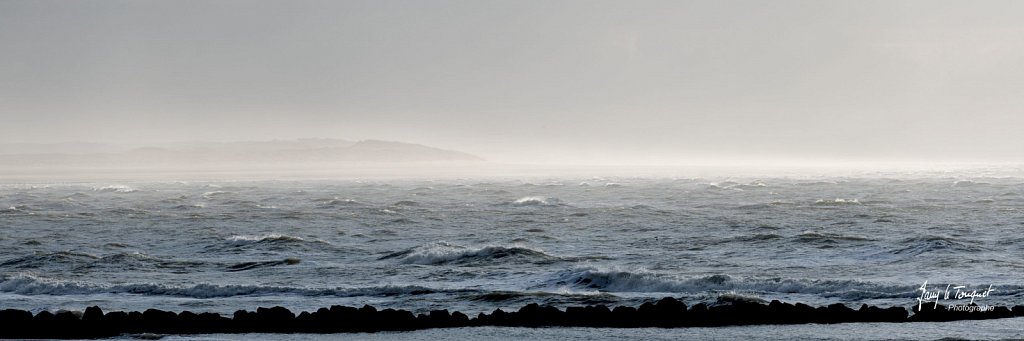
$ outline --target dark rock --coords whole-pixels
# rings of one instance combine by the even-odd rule
[[[11,326],[20,323],[28,323],[32,321],[33,315],[29,311],[10,309],[0,310],[0,321],[3,321],[6,325]]]
[[[768,312],[768,307],[755,302],[743,300],[737,300],[727,304],[717,305],[707,308],[707,315],[704,321],[707,326],[745,325],[754,324],[761,324],[766,323]]]
[[[684,322],[684,326],[704,326],[708,325],[709,316],[708,315],[708,306],[704,303],[698,303],[690,308],[686,315],[690,318]]]
[[[685,304],[671,297],[667,297],[660,300],[655,304],[651,305],[645,304],[638,309],[639,317],[643,326],[668,327],[677,327],[682,325],[685,321],[687,309]]]
[[[48,323],[54,319],[54,314],[48,311],[40,311],[42,312],[36,314],[33,319],[37,322],[43,322]]]
[[[385,330],[413,330],[423,328],[423,326],[419,324],[414,314],[405,310],[385,309],[379,312],[379,319],[386,322],[382,324]]]
[[[636,308],[623,306],[618,306],[611,310],[612,327],[639,327],[638,311]]]
[[[494,310],[491,314],[484,316],[483,325],[500,326],[506,326],[511,325],[512,316],[508,313],[499,308]]]
[[[840,303],[836,303],[830,305],[825,308],[825,314],[822,318],[824,323],[838,323],[857,322],[859,318],[858,312]]]
[[[470,320],[468,316],[460,312],[456,311],[451,314],[452,321],[454,327],[459,327],[470,326],[469,322]],[[406,312],[407,313],[411,316],[411,313]],[[402,313],[405,312],[403,309]]]
[[[9,309],[0,311],[0,327],[0,338],[24,338],[30,336],[33,323],[33,317],[32,313],[28,311]]]
[[[998,306],[993,308],[993,309],[990,313],[990,318],[1008,318],[1015,317],[1013,313],[1008,307],[1002,306]]]
[[[448,310],[434,310],[430,312],[425,321],[430,328],[443,328],[452,326],[451,316]]]
[[[877,307],[863,304],[857,312],[857,321],[862,322],[905,322],[909,314],[905,308],[901,307],[892,307],[884,309]]]
[[[282,333],[294,331],[295,327],[295,314],[283,307],[276,306],[271,308],[257,308],[253,321],[258,324],[258,330],[265,332]]]
[[[521,308],[515,315],[515,325],[532,327],[541,326],[554,326],[565,325],[565,313],[555,307],[547,306],[541,306],[535,303],[531,303]]]
[[[103,311],[97,306],[87,307],[82,316],[82,321],[87,322],[94,322],[101,321],[104,315]]]
[[[528,304],[513,312],[496,309],[491,314],[481,313],[472,318],[460,312],[441,309],[418,315],[405,310],[387,309],[380,310],[368,305],[358,308],[342,306],[334,306],[296,315],[284,307],[258,308],[254,311],[238,310],[229,318],[214,313],[174,312],[151,309],[141,312],[112,312],[104,314],[98,306],[89,307],[82,313],[63,311],[56,313],[44,311],[34,315],[27,311],[9,309],[0,311],[0,338],[98,338],[129,334],[271,333],[319,333],[401,331],[431,328],[447,328],[471,326],[513,326],[536,327],[571,326],[590,327],[677,327],[770,324],[873,322],[943,321],[1002,318],[1024,315],[1024,306],[998,307],[959,306],[953,310],[941,305],[923,305],[920,311],[915,304],[912,316],[904,307],[883,308],[865,305],[856,310],[839,303],[817,308],[800,303],[792,304],[775,300],[766,304],[761,301],[739,299],[721,300],[710,306],[701,302],[690,308],[675,298],[665,298],[655,302],[646,302],[638,307],[619,306],[612,308],[602,305],[579,307],[567,307],[564,311],[552,306]]]

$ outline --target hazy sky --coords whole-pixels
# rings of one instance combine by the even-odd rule
[[[400,140],[471,152],[493,160],[524,162],[680,162],[711,158],[757,158],[935,160],[1024,160],[1024,1],[520,1],[22,1],[0,0],[0,143],[82,141],[136,144],[198,140],[217,141],[283,139],[306,137]]]

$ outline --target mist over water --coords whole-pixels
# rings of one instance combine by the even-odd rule
[[[451,1],[418,4],[370,1],[225,1],[189,3],[113,1],[102,2],[6,1],[0,4],[0,45],[7,47],[0,57],[0,144],[70,144],[96,143],[131,148],[203,141],[220,142],[310,138],[403,141],[470,153],[500,163],[616,165],[756,162],[1020,162],[1024,139],[1015,129],[1022,125],[1019,60],[1024,51],[1019,35],[1021,4],[1009,0],[935,4],[929,1],[776,1],[699,1],[671,2],[559,1],[542,6],[514,1],[483,2]]]

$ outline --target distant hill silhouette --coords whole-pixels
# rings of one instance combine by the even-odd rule
[[[360,165],[465,162],[482,162],[482,158],[466,153],[401,142],[373,140],[367,140],[355,142],[337,139],[301,139],[265,141],[193,143],[164,146],[145,147],[113,152],[89,152],[79,148],[69,148],[66,152],[61,150],[62,145],[34,145],[25,153],[18,153],[15,145],[0,146],[0,169],[113,169],[132,168],[153,169],[158,168],[179,169],[238,168],[298,168]],[[93,145],[93,150],[116,150],[116,148]]]

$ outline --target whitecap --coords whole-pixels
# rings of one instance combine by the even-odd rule
[[[93,187],[93,191],[99,192],[116,193],[129,193],[136,192],[137,190],[126,185],[107,185],[109,186],[97,187]]]
[[[554,206],[562,204],[561,200],[556,198],[552,198],[541,196],[527,196],[518,199],[512,202],[513,205],[518,206]]]

